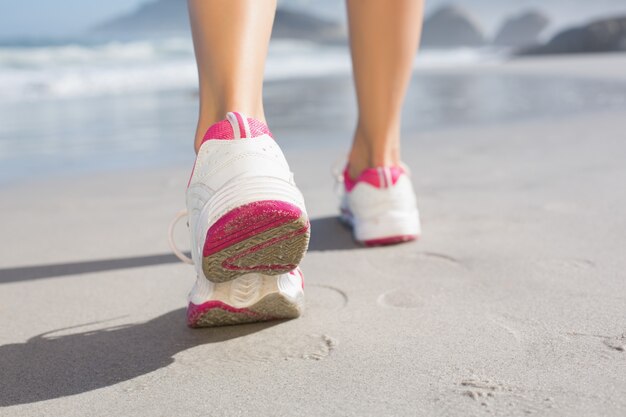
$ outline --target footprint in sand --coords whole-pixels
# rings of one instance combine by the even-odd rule
[[[601,340],[605,346],[611,350],[619,352],[626,352],[626,332],[620,335],[616,336],[603,335],[599,334],[594,334],[575,332],[568,332],[567,335],[574,337],[588,337],[595,338]]]
[[[342,290],[333,286],[316,284],[306,285],[306,311],[325,310],[338,310],[344,308],[348,302],[348,295]]]
[[[546,259],[544,260],[540,260],[535,263],[540,267],[551,271],[560,272],[573,272],[584,271],[595,268],[596,266],[595,262],[591,260],[585,259]]]
[[[411,265],[417,268],[417,272],[413,271],[411,274],[426,276],[438,276],[436,292],[441,290],[441,285],[447,284],[454,287],[458,280],[458,274],[469,268],[460,261],[461,260],[447,254],[431,252],[419,252],[414,254],[404,255],[404,261],[406,265]],[[422,308],[427,302],[424,298],[424,294],[433,294],[432,288],[428,289],[430,280],[426,279],[420,281],[414,288],[404,287],[395,288],[380,295],[377,300],[378,304],[384,307],[410,309]]]
[[[614,337],[605,339],[603,342],[609,349],[619,352],[625,352],[626,350],[626,334],[621,335],[623,336]]]
[[[377,300],[378,304],[384,307],[390,307],[410,309],[418,308],[423,305],[423,300],[417,290],[406,288],[397,288],[380,295]]]
[[[324,334],[300,334],[291,331],[288,335],[284,334],[271,336],[266,333],[258,333],[247,337],[237,343],[224,344],[223,352],[218,355],[220,359],[236,362],[268,362],[284,360],[311,360],[318,361],[329,357],[338,344],[337,340],[331,336]]]
[[[529,391],[487,379],[471,377],[460,381],[457,385],[461,395],[474,401],[482,409],[487,411],[491,414],[500,415],[510,415],[543,413],[548,409],[554,408],[554,399],[545,393],[535,390]]]
[[[426,263],[433,267],[449,267],[466,269],[467,267],[462,261],[450,255],[434,252],[417,252],[413,253],[405,253],[395,258],[399,261],[403,261],[418,260],[422,263]]]
[[[433,252],[424,252],[419,254],[422,258],[429,259],[439,261],[456,266],[464,266],[460,260],[452,256],[445,254]]]

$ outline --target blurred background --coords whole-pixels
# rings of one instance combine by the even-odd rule
[[[196,72],[185,0],[111,0],[104,2],[24,0],[0,5],[0,187],[39,175],[73,175],[77,173],[188,163],[193,160],[192,139],[197,116]],[[626,108],[626,85],[619,82],[551,76],[524,76],[480,71],[521,59],[548,59],[565,54],[590,54],[595,57],[626,52],[626,4],[625,0],[467,0],[453,3],[442,0],[427,0],[421,52],[415,59],[416,75],[407,101],[404,128],[426,130],[533,117],[554,117],[560,114],[611,108]],[[283,147],[347,146],[355,112],[351,80],[344,5],[340,0],[281,0],[279,4],[266,71],[266,101],[270,126],[280,133]],[[342,133],[345,139],[325,144],[321,138],[312,144],[304,133],[290,140],[289,130],[304,123]],[[317,79],[314,89],[305,79]]]

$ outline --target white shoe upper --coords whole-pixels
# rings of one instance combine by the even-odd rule
[[[355,240],[369,244],[377,244],[394,243],[418,238],[421,232],[417,202],[412,183],[407,171],[401,167],[380,167],[366,170],[356,179],[350,179],[346,169],[343,174],[344,190],[341,201],[341,218],[352,226]]]
[[[265,125],[238,113],[228,113],[227,119],[214,125],[209,129],[199,150],[186,193],[186,199],[191,239],[192,258],[199,276],[203,276],[202,265],[202,250],[208,229],[223,215],[236,207],[257,201],[268,200],[284,201],[293,204],[305,212],[303,196],[297,188],[290,168],[280,148]]]

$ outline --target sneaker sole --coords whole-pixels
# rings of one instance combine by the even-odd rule
[[[226,282],[248,273],[256,272],[268,275],[278,275],[291,271],[297,267],[307,250],[310,234],[310,225],[307,215],[295,205],[283,201],[267,200],[242,205],[225,214],[212,225],[207,232],[203,252],[203,272],[208,279],[217,283]]]
[[[217,299],[212,299],[198,305],[190,302],[187,311],[187,326],[194,328],[223,326],[284,319],[291,319],[299,317],[303,313],[304,299],[303,291],[300,289],[295,297],[290,296],[281,290],[278,278],[269,276],[262,277],[249,275],[227,284],[218,284],[229,288],[222,288],[214,295]],[[244,302],[245,307],[232,305],[233,301]]]

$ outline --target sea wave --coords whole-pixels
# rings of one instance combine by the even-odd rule
[[[36,46],[0,46],[0,102],[39,99],[52,99],[189,89],[197,88],[197,75],[192,45],[189,39],[173,38],[169,39],[120,42],[109,42],[91,45],[71,42],[62,45]],[[350,58],[346,48],[339,46],[326,46],[307,42],[284,40],[272,42],[266,66],[266,80],[330,75],[350,72]],[[484,52],[475,50],[456,50],[452,51],[424,51],[417,57],[416,66],[445,66],[476,62],[485,58]]]

